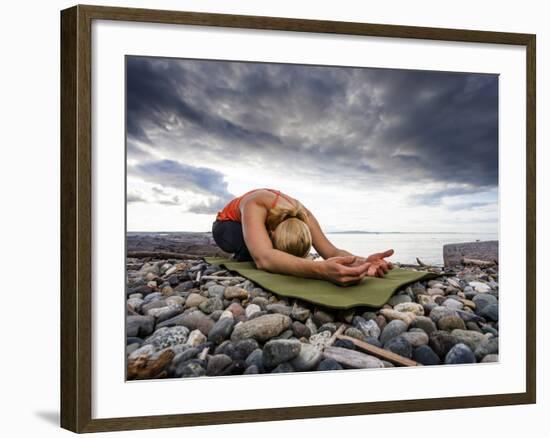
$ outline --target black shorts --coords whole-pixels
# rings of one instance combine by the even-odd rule
[[[249,252],[244,240],[242,228],[242,224],[239,222],[227,220],[223,221],[215,220],[212,225],[212,232],[213,238],[216,243],[223,251],[234,254],[235,261],[253,261],[253,259]]]

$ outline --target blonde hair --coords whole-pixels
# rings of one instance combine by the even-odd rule
[[[273,245],[277,249],[289,253],[298,257],[307,257],[311,248],[312,242],[312,237],[307,223],[307,214],[302,204],[298,201],[296,207],[275,207],[270,209],[266,220],[266,224],[268,231],[275,231],[274,235],[270,235]]]

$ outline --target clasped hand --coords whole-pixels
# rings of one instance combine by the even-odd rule
[[[393,248],[384,252],[373,254],[365,258],[357,256],[342,256],[332,257],[325,260],[325,273],[328,280],[341,286],[345,286],[357,284],[366,276],[379,277],[383,277],[393,266],[391,262],[384,260],[384,258],[389,257],[394,253]]]

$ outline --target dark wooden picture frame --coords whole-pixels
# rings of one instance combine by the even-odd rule
[[[358,415],[536,403],[536,166],[535,144],[536,36],[529,34],[344,22],[238,15],[105,7],[78,5],[61,12],[61,299],[61,401],[61,427],[76,432],[90,432],[265,421]],[[526,279],[526,392],[520,393],[326,405],[166,415],[92,419],[92,311],[91,266],[92,230],[91,83],[92,20],[108,20],[307,32],[500,44],[525,46],[526,50],[526,181]]]

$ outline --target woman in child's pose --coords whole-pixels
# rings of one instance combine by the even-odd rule
[[[336,247],[327,239],[314,215],[297,200],[276,190],[264,188],[252,190],[234,199],[218,212],[212,227],[213,237],[219,248],[232,254],[237,261],[253,261],[258,268],[271,272],[310,278],[324,279],[343,286],[357,284],[365,275],[382,277],[388,270],[393,268],[392,263],[384,259],[394,254],[392,249],[371,255],[365,258],[354,255],[347,251]],[[307,257],[312,245],[324,261],[315,261]]]

